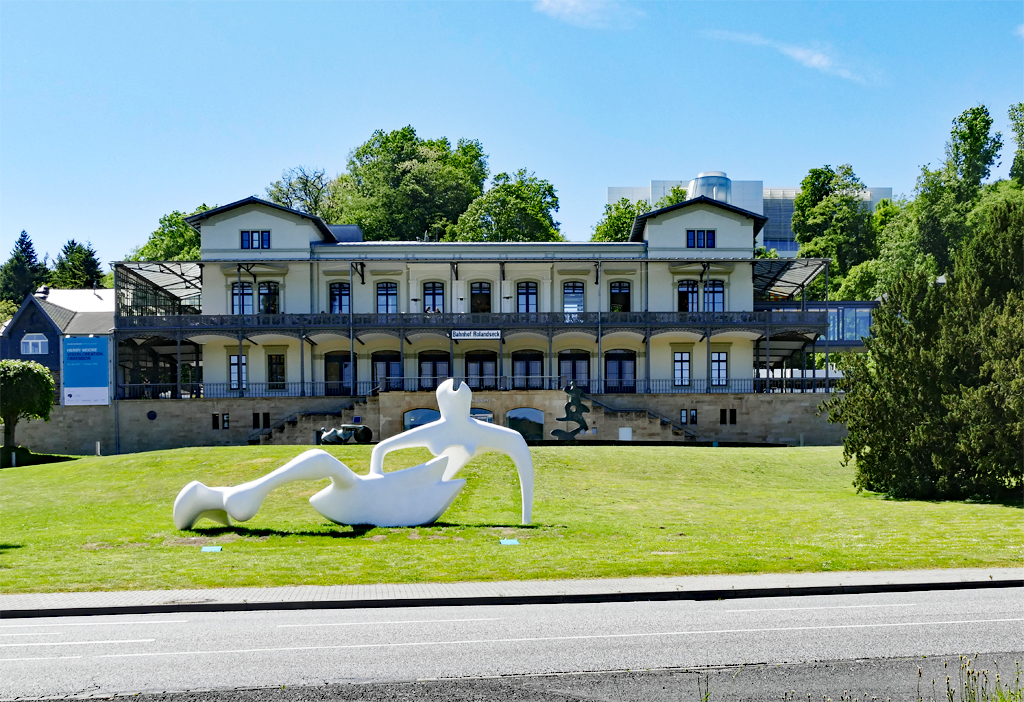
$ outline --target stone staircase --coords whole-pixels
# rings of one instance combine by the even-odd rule
[[[354,422],[354,417],[361,416],[360,424],[366,424],[374,433],[373,440],[378,442],[378,421],[367,421],[370,408],[366,397],[356,397],[350,398],[332,410],[324,412],[302,412],[291,415],[277,421],[267,428],[253,430],[248,439],[248,444],[305,445],[314,445],[316,440],[316,432],[322,428],[329,429]]]
[[[603,400],[599,400],[590,395],[583,394],[584,398],[591,403],[592,409],[601,408],[605,417],[633,427],[633,441],[665,441],[696,440],[696,432],[692,429],[671,418],[646,408],[624,407],[614,406]]]

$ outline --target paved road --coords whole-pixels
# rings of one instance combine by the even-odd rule
[[[437,692],[440,698],[488,698],[500,687],[527,692],[502,694],[510,699],[561,699],[540,694],[599,686],[654,686],[644,699],[659,699],[653,690],[696,689],[694,675],[684,669],[760,664],[745,669],[744,678],[794,689],[860,666],[864,682],[880,682],[888,668],[896,680],[916,671],[917,663],[887,664],[882,659],[946,656],[982,652],[1011,666],[1024,648],[1024,589],[1001,589],[694,602],[683,601],[560,605],[250,612],[9,620],[0,623],[0,694],[1,698],[218,689],[318,686],[336,683],[393,683],[384,687],[360,685],[356,698],[333,687],[306,690],[313,700],[328,689],[341,699],[385,699],[404,691]],[[281,690],[230,694],[222,699],[308,699]],[[563,675],[571,672],[663,669],[645,674]],[[539,674],[563,674],[556,678],[507,678],[486,682],[486,676],[535,676]],[[464,679],[412,685],[395,682],[438,678]],[[857,673],[842,673],[843,689],[853,689]],[[724,676],[715,671],[712,685],[725,689]],[[630,699],[607,691],[597,698]],[[813,666],[798,665],[814,661],[834,661]]]

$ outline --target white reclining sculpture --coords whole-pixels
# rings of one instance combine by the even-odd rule
[[[384,440],[372,450],[370,473],[364,477],[354,473],[342,462],[320,449],[309,450],[264,477],[233,487],[211,488],[196,480],[188,484],[176,497],[173,512],[176,528],[187,529],[204,517],[225,525],[252,518],[272,490],[288,482],[330,478],[331,484],[310,498],[310,504],[325,517],[340,524],[372,524],[378,526],[415,526],[436,521],[449,507],[465,484],[464,479],[454,479],[455,474],[474,457],[491,450],[506,452],[515,463],[520,480],[523,524],[529,524],[532,510],[533,468],[529,450],[522,436],[513,430],[470,418],[472,393],[468,386],[449,379],[440,385],[436,392],[441,419]],[[388,452],[409,447],[426,447],[436,458],[418,466],[388,473],[383,473],[383,458]]]

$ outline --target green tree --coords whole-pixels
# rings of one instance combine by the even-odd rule
[[[647,202],[642,199],[631,203],[628,198],[622,198],[616,203],[605,205],[603,217],[595,226],[591,241],[612,242],[621,242],[628,241],[635,218],[641,214],[648,212],[650,208]]]
[[[472,202],[481,195],[488,174],[487,157],[478,141],[461,138],[453,149],[447,138],[428,140],[419,138],[411,125],[391,132],[376,131],[370,139],[352,152],[348,161],[348,172],[331,181],[326,214],[328,221],[359,224],[367,240],[416,240],[426,235],[436,240],[443,236],[450,225],[456,223]]]
[[[46,266],[38,260],[34,247],[27,233],[23,230],[16,241],[10,258],[0,268],[0,299],[20,306],[25,297],[33,293],[41,284],[45,282],[49,272]]]
[[[563,241],[558,222],[553,219],[553,213],[558,210],[559,204],[555,189],[548,181],[539,178],[525,169],[521,169],[512,176],[504,172],[494,177],[492,187],[485,193],[473,201],[455,225],[448,228],[446,241],[508,242],[521,241]]]
[[[19,306],[10,301],[0,299],[0,324],[12,318],[19,308]]]
[[[198,261],[201,256],[201,243],[200,234],[185,221],[186,217],[213,209],[202,203],[197,209],[190,213],[181,212],[176,210],[160,218],[158,228],[151,233],[145,244],[132,250],[125,260],[158,261]]]
[[[53,401],[55,389],[54,381],[49,370],[38,362],[6,359],[0,361],[0,417],[4,425],[4,447],[10,449],[15,446],[15,428],[19,420],[36,418],[48,421]]]
[[[924,166],[918,179],[914,207],[918,245],[922,253],[933,257],[940,274],[950,270],[955,252],[966,235],[966,217],[981,189],[982,180],[987,178],[1002,146],[1001,133],[990,134],[993,121],[984,105],[967,109],[953,121],[950,138],[945,147],[945,158],[938,169],[932,170]]]
[[[282,180],[276,181],[266,188],[267,196],[272,202],[316,216],[329,221],[333,214],[331,180],[324,169],[314,169],[301,166],[283,171]]]
[[[848,431],[844,444],[844,459],[857,458],[856,486],[901,497],[956,499],[974,497],[997,498],[1022,488],[1024,465],[1020,449],[1024,438],[1024,307],[1024,273],[1019,262],[1024,258],[1024,193],[1016,183],[992,185],[965,219],[970,235],[956,257],[946,285],[936,285],[934,275],[921,265],[904,269],[873,317],[872,335],[865,342],[867,354],[847,354],[839,393],[826,403],[831,421],[845,421]]]
[[[1013,137],[1016,147],[1013,160],[1010,171],[1010,178],[1016,181],[1019,185],[1024,185],[1024,101],[1011,106],[1008,111]]]
[[[655,210],[670,206],[685,201],[687,198],[687,190],[681,186],[673,186],[670,190],[670,192],[658,200],[653,207]]]
[[[58,256],[53,270],[50,275],[49,283],[51,287],[61,289],[75,289],[101,286],[104,276],[101,265],[91,244],[81,244],[72,239],[67,242]]]
[[[792,226],[796,239],[801,245],[799,256],[807,257],[824,255],[833,259],[834,267],[830,267],[830,276],[837,289],[850,269],[877,256],[876,230],[871,226],[871,211],[864,199],[865,187],[848,163],[833,169],[830,165],[811,170],[801,183],[801,191],[795,199]],[[824,280],[814,282],[808,291],[811,296],[820,298],[824,291]]]

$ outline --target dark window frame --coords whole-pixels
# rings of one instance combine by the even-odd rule
[[[687,351],[673,352],[673,378],[674,386],[679,387],[689,386],[692,375],[692,364],[691,352]]]
[[[539,287],[536,281],[521,281],[517,283],[517,313],[537,313],[539,309]]]
[[[240,230],[240,248],[248,250],[266,250],[271,248],[271,230]]]
[[[631,312],[631,281],[619,281],[611,281],[609,284],[609,311]],[[618,303],[621,310],[614,310],[613,307]],[[623,295],[626,303],[622,304],[622,297]],[[614,302],[619,295],[619,303]],[[617,286],[620,289],[616,290]]]
[[[436,309],[442,313],[446,310],[445,301],[445,283],[438,281],[428,281],[423,283],[422,288],[423,298],[422,296],[423,312],[432,312]],[[428,295],[432,303],[428,305]]]
[[[677,311],[682,312],[698,312],[699,288],[697,281],[691,280],[680,280],[677,285]],[[686,309],[682,309],[683,305],[681,303],[685,294],[687,300]]]
[[[265,281],[258,284],[257,301],[258,314],[280,314],[280,283],[272,281]]]
[[[376,309],[378,314],[397,314],[398,308],[398,283],[393,281],[379,281],[376,287]],[[384,309],[382,309],[382,298],[384,302]]]
[[[470,283],[470,313],[492,313],[492,287],[490,281],[478,281]],[[477,309],[477,302],[485,299],[486,297],[486,305],[479,305],[483,307],[487,309]]]
[[[351,291],[349,282],[334,282],[329,285],[329,311],[333,314],[349,314],[351,309]]]

